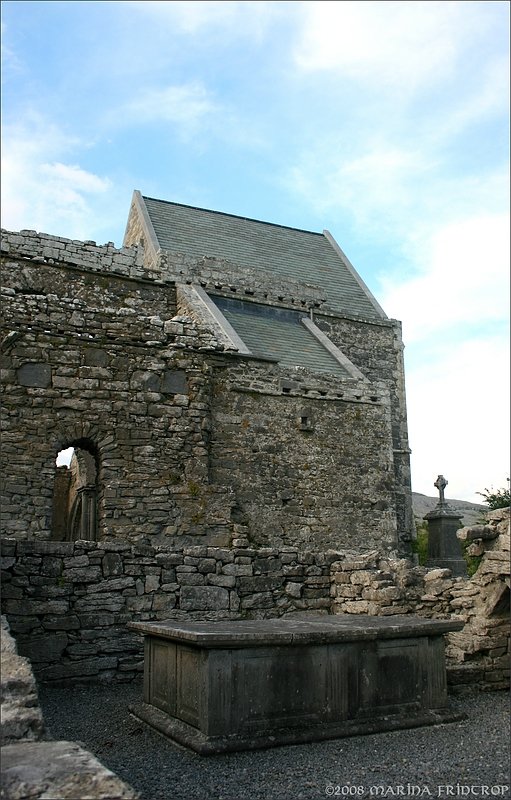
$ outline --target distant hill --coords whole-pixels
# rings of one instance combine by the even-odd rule
[[[479,523],[484,517],[485,512],[488,512],[489,508],[485,505],[477,504],[466,501],[447,498],[446,499],[450,506],[461,513],[463,525],[468,526]],[[430,497],[416,492],[412,492],[412,504],[414,516],[420,519],[427,513],[435,508],[438,502],[438,497]]]

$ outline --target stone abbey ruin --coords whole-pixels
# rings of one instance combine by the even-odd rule
[[[122,251],[28,232],[3,236],[3,281],[9,285],[4,299],[5,405],[4,456],[10,466],[5,474],[4,528],[7,535],[38,540],[124,540],[132,543],[230,546],[241,538],[253,546],[370,550],[409,554],[412,527],[409,460],[400,325],[385,315],[328,233],[311,233],[145,198],[135,191]],[[54,475],[56,453],[72,445],[78,456],[72,472]]]
[[[507,511],[492,512],[484,524],[461,533],[480,566],[472,577],[452,575],[449,569],[419,567],[414,559],[409,456],[400,322],[388,318],[329,233],[314,233],[149,198],[134,192],[122,249],[28,231],[2,233],[2,606],[22,659],[29,658],[38,680],[132,680],[143,668],[142,638],[128,625],[136,622],[273,619],[301,613],[386,616],[409,615],[462,621],[463,629],[446,635],[449,685],[499,689],[509,684],[509,532]],[[71,467],[55,467],[58,452],[74,447]]]

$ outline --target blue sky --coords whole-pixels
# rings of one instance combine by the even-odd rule
[[[390,317],[403,321],[413,490],[432,495],[438,472],[448,477],[447,497],[481,501],[476,492],[504,486],[509,473],[509,3],[488,1],[304,2],[14,2],[2,2],[2,226],[12,230],[33,229],[62,236],[121,245],[132,192],[310,230],[330,230]]]

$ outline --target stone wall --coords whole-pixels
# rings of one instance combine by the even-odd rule
[[[448,679],[452,686],[476,685],[487,689],[508,687],[510,674],[510,631],[509,612],[510,560],[509,509],[488,512],[488,525],[462,529],[457,533],[460,539],[472,539],[470,554],[482,558],[477,570],[471,578],[453,577],[448,569],[428,569],[414,566],[407,559],[392,560],[375,551],[334,562],[331,567],[332,591],[332,613],[383,615],[410,614],[435,618],[448,618],[454,615],[466,624],[462,631],[448,634],[446,652],[448,663]]]
[[[144,250],[142,246],[136,245],[119,249],[111,242],[104,245],[98,245],[93,241],[72,240],[30,230],[15,232],[2,229],[0,246],[2,256],[15,259],[23,258],[25,261],[40,265],[44,264],[51,265],[65,263],[82,270],[100,273],[108,272],[131,278],[154,280],[154,270],[144,265]]]
[[[377,548],[385,552],[397,552],[393,462],[388,392],[384,383],[373,385],[331,378],[325,382],[305,370],[283,370],[276,367],[252,365],[249,370],[237,360],[214,370],[212,394],[224,398],[221,404],[212,403],[210,477],[215,484],[232,486],[235,500],[233,511],[237,522],[248,527],[251,542],[260,546],[293,545],[300,548],[343,550]]]
[[[234,619],[272,617],[303,611],[328,614],[330,607],[329,565],[340,553],[315,554],[288,549],[272,549],[193,547],[175,551],[116,542],[57,542],[17,541],[12,539],[2,541],[3,607],[18,643],[19,652],[30,659],[37,676],[43,680],[130,680],[143,670],[142,638],[126,629],[127,621],[174,619]]]
[[[448,570],[419,568],[406,559],[391,559],[374,551],[361,554],[347,551],[301,552],[291,547],[251,549],[239,526],[236,548],[193,547],[176,550],[140,546],[119,542],[48,542],[5,540],[2,545],[3,606],[22,655],[30,658],[38,677],[43,680],[131,680],[143,670],[141,638],[126,629],[127,622],[170,619],[196,620],[273,618],[296,613],[318,613],[388,615],[411,614],[437,619],[454,617],[466,623],[463,631],[448,635],[448,678],[452,687],[504,688],[509,682],[509,511],[489,513],[490,537],[475,543],[484,550],[479,568],[472,578],[453,578]]]
[[[195,486],[207,477],[207,418],[209,411],[209,371],[201,351],[221,349],[208,332],[199,330],[190,322],[176,316],[175,287],[157,287],[144,281],[124,280],[106,273],[100,277],[68,266],[8,260],[3,266],[2,280],[9,284],[3,295],[2,381],[3,385],[2,445],[2,525],[6,535],[51,539],[56,454],[69,446],[83,447],[96,457],[98,473],[99,536],[126,537],[128,526],[138,538],[174,535],[193,536],[197,532]],[[199,533],[220,544],[230,540],[230,508],[227,488],[208,485],[204,494],[209,523]]]
[[[197,545],[231,546],[241,525],[253,546],[312,548],[319,552],[332,548],[380,549],[390,553],[410,549],[403,513],[408,476],[402,469],[404,433],[396,421],[400,354],[394,322],[386,321],[371,325],[346,321],[343,330],[335,331],[336,341],[369,376],[369,380],[343,379],[287,368],[235,352],[197,315],[189,316],[190,302],[178,281],[195,280],[220,293],[237,292],[270,303],[286,302],[297,307],[322,306],[315,287],[288,280],[263,288],[268,276],[254,276],[232,265],[205,260],[192,264],[183,256],[178,264],[170,264],[170,254],[159,254],[160,272],[150,269],[137,248],[116,249],[29,232],[5,233],[2,242],[3,321],[1,346],[3,394],[2,439],[2,526],[7,536],[42,540],[71,538],[69,527],[58,517],[65,504],[65,479],[54,470],[57,452],[73,445],[95,458],[97,523],[89,526],[95,538],[180,547]]]
[[[44,724],[41,710],[38,701],[37,689],[33,673],[28,659],[18,655],[15,641],[10,634],[9,627],[6,618],[1,616],[1,668],[0,672],[1,708],[0,745],[4,745],[20,741],[36,741],[44,735]]]
[[[411,500],[411,485],[410,452],[408,434],[402,332],[401,323],[395,320],[389,320],[376,323],[346,318],[340,319],[322,314],[321,310],[315,317],[316,323],[327,335],[363,373],[371,384],[385,383],[389,396],[391,428],[391,438],[393,450],[394,505],[397,519],[397,536],[402,554],[407,552],[414,530]]]

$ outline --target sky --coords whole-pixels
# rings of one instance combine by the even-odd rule
[[[449,480],[445,497],[483,502],[478,492],[505,487],[509,472],[509,2],[442,0],[271,2],[122,2],[30,2],[6,0],[2,4],[2,227],[12,230],[31,229],[64,237],[122,244],[133,189],[153,197],[313,231],[330,231],[388,315],[403,322],[412,490],[435,497],[434,482],[440,472]]]

